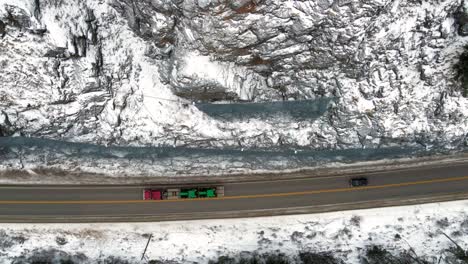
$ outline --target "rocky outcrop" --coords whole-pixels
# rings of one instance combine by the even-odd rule
[[[463,1],[461,5],[460,5],[458,9],[454,14],[455,21],[458,29],[458,34],[462,36],[468,36],[468,14],[465,6]]]
[[[14,131],[13,130],[12,125],[7,114],[3,111],[0,114],[0,137],[5,137],[10,136],[12,135]]]
[[[2,38],[5,36],[6,32],[6,26],[4,22],[0,20],[0,34]]]
[[[103,144],[168,145],[207,147],[302,147],[319,149],[368,148],[409,145],[456,148],[465,145],[468,128],[468,101],[463,96],[464,87],[456,66],[466,44],[466,3],[460,0],[428,1],[381,1],[375,0],[313,1],[243,0],[230,1],[204,0],[143,0],[81,1],[7,1],[0,9],[0,34],[5,35],[0,41],[0,74],[3,79],[0,85],[0,108],[8,115],[12,130],[30,136],[58,138]],[[243,115],[235,120],[216,119],[201,112],[192,101],[267,102],[289,100],[313,100],[322,98],[335,98],[321,118],[299,119],[287,114],[283,119]]]

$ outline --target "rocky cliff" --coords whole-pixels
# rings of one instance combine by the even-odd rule
[[[22,135],[110,145],[171,145],[195,147],[271,147],[286,146],[318,149],[392,146],[418,144],[428,148],[435,146],[454,148],[468,145],[468,99],[463,96],[463,76],[460,72],[460,58],[468,41],[468,4],[460,0],[316,0],[312,1],[260,0],[0,0],[0,136]],[[287,100],[315,100],[321,98],[334,98],[325,114],[317,118],[298,120],[288,114],[278,118],[243,117],[233,120],[225,120],[208,115],[197,108],[197,101],[264,102]]]

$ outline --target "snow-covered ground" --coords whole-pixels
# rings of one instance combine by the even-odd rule
[[[442,258],[440,263],[444,263],[450,254],[444,250],[454,245],[442,232],[446,234],[462,247],[468,249],[468,201],[456,201],[432,204],[360,210],[318,214],[236,219],[149,223],[61,224],[1,224],[0,229],[0,263],[9,263],[15,259],[26,259],[32,256],[71,256],[78,263],[92,263],[112,257],[132,263],[140,263],[141,256],[150,235],[152,235],[146,255],[146,259],[167,261],[172,260],[178,263],[205,263],[222,255],[237,256],[242,252],[273,252],[277,250],[293,257],[300,252],[329,252],[348,263],[360,263],[368,247],[373,245],[382,246],[391,252],[397,252],[414,250],[417,256],[427,257],[431,260]]]

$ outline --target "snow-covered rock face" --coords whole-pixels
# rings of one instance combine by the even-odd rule
[[[454,66],[468,41],[467,6],[462,0],[399,1],[381,0],[324,0],[316,1],[250,0],[223,1],[217,0],[69,0],[0,0],[0,133],[0,137],[18,134],[104,144],[156,145],[161,144],[210,147],[274,147],[279,145],[321,148],[373,147],[413,143],[431,146],[459,147],[467,144],[468,118],[468,100],[463,96]],[[247,118],[227,121],[206,115],[189,102],[195,100],[233,100],[261,102],[289,99],[316,99],[322,97],[335,97],[326,114],[317,119],[297,120],[291,117],[267,119]]]

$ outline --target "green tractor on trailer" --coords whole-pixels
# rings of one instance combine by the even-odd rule
[[[212,198],[220,197],[224,197],[224,186],[218,186],[214,187],[193,187],[179,188],[157,189],[144,189],[143,192],[144,193],[143,198],[145,200],[162,200],[169,199],[167,200],[182,199]],[[159,195],[150,195],[155,193]]]

